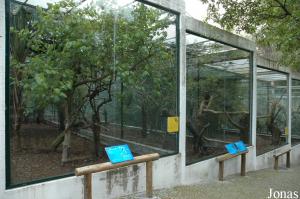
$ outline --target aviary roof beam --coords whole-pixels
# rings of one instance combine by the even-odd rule
[[[256,50],[256,47],[255,42],[252,41],[234,34],[229,32],[213,26],[200,21],[190,17],[185,17],[186,27],[187,32],[190,32],[207,38],[213,40],[232,46],[245,50],[249,51],[253,51],[252,52]]]

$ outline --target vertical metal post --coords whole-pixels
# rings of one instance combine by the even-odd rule
[[[123,97],[124,91],[124,87],[123,80],[121,80],[121,114],[120,112],[121,118],[120,117],[121,121],[121,139],[125,138],[124,137],[124,95]]]
[[[257,133],[257,60],[257,53],[254,51],[251,58],[252,61],[251,66],[252,64],[251,76],[252,80],[251,78],[252,85],[251,90],[252,91],[250,96],[251,102],[251,135],[250,139],[251,143],[254,147],[253,148],[253,152],[248,156],[248,160],[250,157],[250,162],[252,167],[255,169],[256,167],[256,161],[257,151],[256,147],[257,147],[256,141]]]
[[[288,143],[291,147],[292,131],[292,118],[291,120],[292,116],[292,77],[291,72],[292,74],[291,70],[289,70],[288,81],[288,115],[287,128],[286,143]]]

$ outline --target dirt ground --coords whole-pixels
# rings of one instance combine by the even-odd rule
[[[109,161],[104,150],[104,144],[99,147],[103,149],[101,154],[98,158],[94,156],[94,146],[92,141],[72,133],[71,142],[71,148],[70,161],[62,166],[61,161],[62,148],[61,146],[55,151],[51,150],[51,144],[59,134],[57,127],[45,124],[27,123],[29,124],[23,124],[20,133],[20,143],[19,145],[17,137],[13,132],[11,139],[11,183],[12,185],[29,182],[41,179],[65,175],[73,173],[75,168],[79,167]],[[172,150],[176,151],[176,136],[165,133],[151,132],[145,137],[142,136],[140,129],[134,128],[124,128],[124,139],[160,148]],[[118,138],[120,138],[120,130],[119,126],[112,125],[103,126],[101,133]],[[132,153],[135,156],[140,154]]]
[[[103,150],[101,158],[95,158],[93,148],[93,144],[89,141],[73,134],[71,140],[71,161],[61,166],[61,154],[62,150],[61,146],[55,151],[50,149],[51,144],[58,134],[59,134],[57,128],[43,124],[24,124],[21,129],[21,146],[18,146],[18,141],[15,135],[11,140],[11,184],[18,184],[35,180],[69,174],[73,172],[75,168],[86,165],[107,161],[107,158]]]

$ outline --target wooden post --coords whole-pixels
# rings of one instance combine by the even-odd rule
[[[224,167],[224,161],[220,161],[219,164],[219,180],[222,181],[223,181]]]
[[[288,151],[286,155],[287,156],[286,159],[286,167],[289,168],[290,168],[290,151]]]
[[[89,174],[84,175],[84,199],[92,199],[92,175],[91,173]]]
[[[242,154],[241,155],[241,176],[245,176],[246,174],[246,153]]]
[[[146,194],[147,198],[152,198],[153,189],[152,184],[153,179],[152,172],[153,166],[152,161],[147,161],[146,164]]]
[[[275,156],[275,160],[274,169],[277,170],[278,170],[279,158],[279,156]]]
[[[146,191],[147,197],[152,197],[152,183],[153,179],[152,178],[153,174],[152,161],[155,160],[159,159],[159,155],[158,153],[154,153],[152,154],[148,154],[140,156],[134,157],[134,160],[113,164],[109,162],[98,164],[87,166],[75,169],[75,174],[76,176],[80,176],[84,175],[84,199],[92,199],[92,173],[100,172],[119,168],[144,162],[146,162]]]
[[[158,153],[153,153],[155,154],[148,154],[140,156],[134,157],[134,160],[130,161],[123,162],[115,164],[113,164],[109,162],[99,164],[91,165],[75,169],[75,174],[76,176],[87,175],[85,174],[100,172],[115,169],[127,166],[145,162],[152,161],[160,158]]]

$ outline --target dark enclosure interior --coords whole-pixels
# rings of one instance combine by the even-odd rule
[[[242,140],[246,143],[249,143],[250,133],[250,114],[249,110],[250,104],[250,53],[246,51],[242,50],[207,39],[202,37],[186,33],[187,63],[187,122],[186,153],[187,159],[186,163],[188,164],[214,156],[225,153],[224,145],[234,141]]]
[[[281,146],[287,144],[287,133],[288,111],[288,87],[287,74],[282,73],[275,71],[259,67],[257,67],[257,120],[256,139],[257,155],[259,155],[272,150]]]
[[[292,116],[291,121],[292,122],[291,133],[292,145],[295,145],[300,143],[300,80],[293,79],[292,82],[292,99],[291,116]]]
[[[167,133],[167,116],[177,116],[178,105],[177,100],[178,81],[177,46],[177,15],[139,2],[130,0],[118,1],[109,0],[99,1],[82,1],[64,0],[49,4],[50,0],[21,2],[10,0],[10,49],[9,119],[10,161],[8,165],[10,170],[9,186],[73,173],[75,167],[108,161],[103,147],[127,143],[135,155],[157,152],[162,156],[174,154],[178,152],[178,139],[176,133],[172,134]]]

